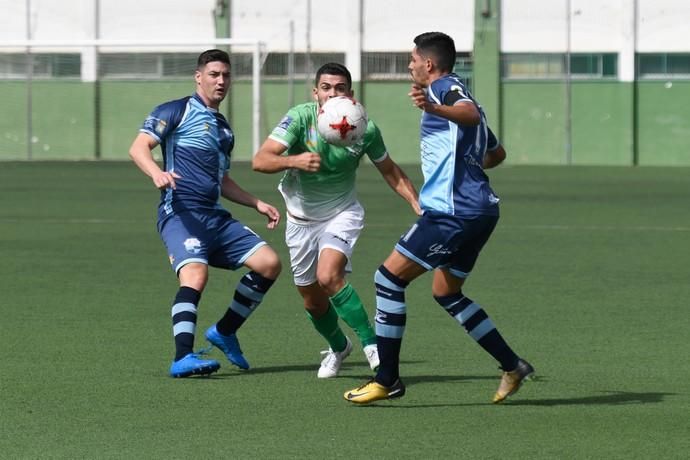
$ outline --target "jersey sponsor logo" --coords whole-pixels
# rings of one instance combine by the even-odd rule
[[[305,143],[307,147],[312,148],[316,148],[316,147],[318,143],[318,136],[316,128],[314,125],[310,125],[308,131],[308,137]]]
[[[195,254],[199,254],[201,251],[201,245],[202,247],[200,240],[194,237],[192,237],[187,239],[183,242],[185,249],[188,253]]]
[[[167,122],[164,120],[159,119],[157,123],[155,128],[155,132],[160,135],[162,135],[164,131],[167,126]]]
[[[468,165],[478,167],[482,167],[480,163],[477,160],[472,154],[469,153],[464,156],[465,160]]]
[[[439,243],[431,245],[428,249],[428,252],[426,256],[427,257],[433,256],[436,255],[446,255],[451,254],[450,250]]]
[[[348,151],[349,156],[356,158],[362,155],[364,146],[364,141],[363,139],[361,140],[355,144],[346,147],[347,153]]]

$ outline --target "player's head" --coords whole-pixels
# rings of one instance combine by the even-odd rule
[[[414,38],[415,47],[412,52],[410,63],[408,69],[414,81],[422,86],[428,86],[433,80],[439,76],[452,72],[455,63],[456,53],[454,42],[451,37],[441,32],[426,32]]]
[[[197,61],[197,66],[195,74],[195,79],[197,86],[197,92],[204,101],[207,106],[217,109],[222,101],[225,97],[230,87],[230,59],[228,53],[222,50],[216,49],[211,49],[200,54]]]
[[[346,96],[351,97],[355,94],[352,90],[352,81],[350,72],[344,65],[337,63],[326,63],[320,67],[317,71],[315,79],[315,86],[313,90],[314,99],[318,102],[319,106],[323,105],[328,98],[339,96]]]

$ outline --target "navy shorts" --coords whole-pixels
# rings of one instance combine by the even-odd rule
[[[226,210],[214,210],[201,212],[187,211],[167,216],[158,224],[159,233],[168,251],[170,263],[176,273],[185,265],[192,262],[202,263],[215,267],[234,270],[242,266],[246,260],[259,248],[267,243],[248,227],[235,219]]]
[[[397,251],[429,270],[440,268],[447,268],[455,277],[466,278],[472,269],[482,248],[492,233],[498,221],[498,216],[485,215],[472,217],[463,217],[427,211],[417,221],[401,238],[395,246]]]

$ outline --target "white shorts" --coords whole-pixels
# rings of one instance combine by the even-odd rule
[[[326,221],[306,221],[287,216],[285,236],[286,243],[289,250],[291,266],[295,285],[300,286],[310,285],[317,281],[316,275],[318,258],[321,251],[326,248],[334,249],[344,254],[348,260],[344,271],[351,272],[351,257],[355,245],[363,228],[364,218],[364,209],[356,202],[334,217]]]

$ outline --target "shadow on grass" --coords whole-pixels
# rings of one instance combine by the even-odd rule
[[[577,405],[616,405],[639,404],[650,404],[663,402],[664,397],[673,395],[676,393],[652,392],[641,393],[637,392],[606,391],[601,395],[570,398],[538,399],[522,400],[518,399],[509,401],[509,405],[518,406],[544,406],[548,407],[552,406]]]
[[[644,393],[634,392],[608,391],[601,395],[567,398],[539,399],[510,399],[499,406],[531,406],[544,407],[594,405],[633,405],[663,403],[664,397],[675,395],[675,393],[655,392],[648,392]],[[387,401],[358,407],[369,407],[402,409],[448,407],[483,406],[494,405],[489,402],[485,403],[460,403],[438,404],[400,404],[394,401]]]
[[[210,379],[219,378],[232,378],[244,375],[270,374],[275,373],[302,372],[312,372],[316,373],[319,368],[319,361],[308,364],[301,364],[274,366],[252,367],[248,370],[241,370],[234,366],[228,363],[222,363],[220,371],[211,375]],[[366,362],[358,363],[357,362],[343,363],[341,371],[340,377],[369,379],[374,375],[370,370]],[[430,376],[428,377],[411,377],[410,381],[436,381],[463,380],[467,377],[457,376]],[[345,373],[355,371],[360,369],[366,369],[370,374],[353,375],[351,374],[345,375]],[[403,361],[402,364],[416,364],[423,361]],[[200,377],[204,379],[210,377]],[[408,380],[405,379],[406,385]]]

